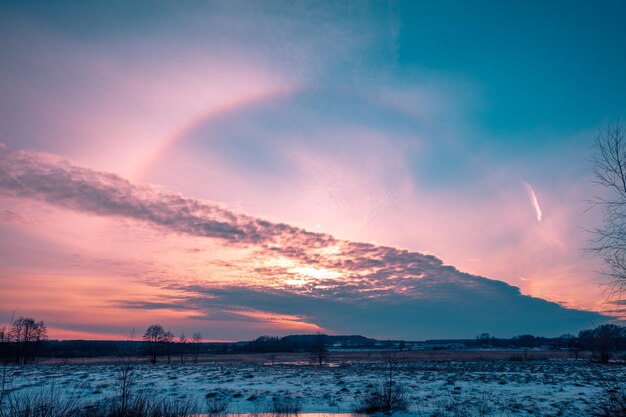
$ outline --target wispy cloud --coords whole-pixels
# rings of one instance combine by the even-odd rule
[[[527,182],[523,180],[521,180],[521,181],[525,188],[528,194],[528,196],[533,207],[535,212],[537,221],[541,222],[543,215],[542,211],[540,206],[536,195],[532,186]]]

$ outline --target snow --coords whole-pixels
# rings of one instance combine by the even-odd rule
[[[618,379],[619,368],[593,366],[586,362],[570,360],[516,361],[497,360],[456,362],[420,361],[398,363],[395,367],[394,380],[406,389],[412,415],[425,416],[442,415],[583,416],[603,389],[602,379]],[[315,366],[283,363],[224,363],[133,365],[132,376],[134,392],[178,399],[196,399],[202,403],[207,394],[231,397],[228,413],[261,413],[270,411],[273,397],[290,395],[302,398],[302,413],[351,413],[360,394],[383,382],[387,363],[372,361],[348,363],[337,363],[319,368]],[[102,364],[57,364],[53,365],[6,366],[10,389],[17,395],[49,386],[87,402],[96,402],[116,394],[120,365]]]

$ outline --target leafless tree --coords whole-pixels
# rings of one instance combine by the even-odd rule
[[[195,332],[192,337],[193,345],[193,363],[197,363],[198,361],[198,356],[199,352],[200,344],[202,340],[202,336],[200,332]]]
[[[169,331],[165,331],[162,337],[161,342],[164,346],[168,364],[172,363],[171,362],[171,347],[174,340],[174,335],[173,333]]]
[[[606,267],[603,271],[608,278],[608,297],[621,306],[624,302],[623,294],[626,287],[626,128],[618,121],[602,130],[596,135],[592,161],[594,165],[594,183],[601,188],[600,194],[593,197],[591,202],[593,206],[601,208],[603,215],[603,225],[595,230],[590,249],[594,253],[602,258]],[[612,382],[606,384],[606,397],[600,405],[598,415],[607,416],[626,416],[626,388],[622,382]],[[599,333],[595,345],[600,363],[607,363],[611,356],[612,338],[610,332],[611,328],[604,325]]]
[[[318,366],[322,367],[323,363],[327,358],[328,354],[328,350],[326,346],[326,337],[324,334],[318,333],[315,338],[312,345],[312,351],[313,359]]]
[[[405,403],[403,388],[398,385],[394,379],[394,374],[401,358],[400,355],[401,349],[397,347],[391,347],[390,349],[382,353],[382,356],[387,368],[386,377],[383,384],[384,388],[384,402],[388,407],[391,411],[401,403],[403,408]]]
[[[409,405],[404,386],[395,381],[396,369],[401,359],[400,355],[402,350],[398,347],[393,347],[390,342],[389,350],[382,352],[381,356],[385,371],[385,376],[379,387],[366,391],[361,395],[360,399],[357,403],[355,410],[358,413],[370,414],[379,413],[391,414],[395,411],[405,411]]]
[[[180,351],[180,358],[181,364],[184,363],[184,359],[186,344],[187,344],[189,340],[185,335],[183,332],[179,337],[178,342]]]
[[[167,333],[161,325],[157,324],[152,324],[154,325],[149,326],[143,336],[143,340],[148,343],[149,347],[150,362],[154,364],[157,362],[157,357],[159,350],[159,346],[163,341]]]
[[[119,390],[120,408],[121,414],[125,415],[130,399],[133,387],[135,380],[133,372],[133,365],[129,362],[124,363],[120,363],[119,367],[117,371],[117,385]]]
[[[606,266],[604,273],[609,277],[609,294],[621,300],[626,284],[626,130],[621,123],[617,122],[609,125],[598,133],[595,139],[594,150],[592,161],[594,165],[594,178],[593,182],[601,188],[600,193],[594,196],[591,202],[592,206],[602,208],[603,222],[602,226],[593,231],[590,249],[594,253],[601,256]]]
[[[41,342],[47,339],[47,328],[43,320],[37,321],[29,317],[20,317],[12,321],[11,325],[8,331],[8,341],[14,344],[15,349],[16,361],[20,364],[27,364],[35,361]]]
[[[131,351],[129,347],[125,349],[121,349],[118,354],[117,366],[117,387],[119,391],[119,414],[123,416],[126,415],[129,407],[132,394],[133,387],[135,383],[134,364],[134,359]],[[134,341],[135,331],[133,328],[129,333],[126,339],[129,345]]]

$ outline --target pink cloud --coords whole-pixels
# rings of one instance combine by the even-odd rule
[[[301,225],[309,230],[332,231],[333,236],[356,241],[373,241],[392,246],[406,247],[433,254],[465,271],[485,276],[495,277],[520,287],[524,293],[547,298],[573,307],[601,310],[604,297],[598,274],[599,262],[584,255],[586,235],[580,228],[597,220],[592,213],[585,213],[586,177],[578,178],[550,193],[535,181],[535,187],[542,192],[543,221],[537,225],[535,208],[528,201],[527,191],[519,183],[519,166],[493,168],[488,175],[461,188],[432,188],[420,183],[411,172],[406,153],[420,153],[425,140],[407,143],[390,134],[372,128],[322,128],[294,141],[280,141],[276,151],[280,161],[288,161],[288,175],[274,175],[227,163],[215,152],[193,156],[180,149],[178,154],[164,159],[161,172],[152,176],[155,180],[181,186],[189,193],[211,196],[243,210],[261,213],[268,218]],[[324,149],[313,145],[320,136],[333,145]],[[494,166],[488,157],[478,156],[480,164]],[[201,157],[212,169],[204,169],[196,161]],[[208,181],[195,185],[192,179],[203,176]],[[183,166],[191,167],[189,171],[183,170]]]
[[[433,257],[400,248],[338,239],[328,234],[312,232],[283,223],[276,223],[233,211],[221,205],[161,191],[149,186],[133,184],[116,175],[80,168],[54,156],[31,152],[5,150],[0,155],[0,189],[5,198],[45,202],[52,206],[106,219],[134,222],[142,228],[155,228],[166,235],[188,237],[188,248],[207,238],[222,245],[223,250],[236,252],[231,261],[220,259],[198,263],[212,266],[205,271],[192,271],[199,266],[193,259],[195,252],[179,249],[170,266],[162,261],[142,263],[135,259],[101,262],[85,266],[92,271],[95,266],[105,273],[109,271],[120,277],[133,277],[142,286],[135,297],[123,290],[109,293],[98,301],[99,290],[88,284],[84,287],[71,283],[69,277],[58,280],[58,290],[69,304],[82,311],[97,301],[101,308],[111,306],[118,317],[125,308],[144,310],[143,320],[158,313],[173,323],[181,323],[185,318],[200,319],[196,312],[206,310],[205,297],[225,300],[220,289],[247,288],[249,297],[258,297],[259,305],[247,304],[245,298],[213,303],[205,318],[211,322],[218,322],[225,311],[241,311],[236,315],[281,328],[329,328],[320,311],[307,310],[302,313],[284,308],[272,301],[270,297],[310,297],[327,300],[343,311],[346,307],[340,303],[369,302],[386,303],[398,298],[413,302],[434,303],[433,310],[453,302],[460,309],[464,303],[473,303],[480,299],[500,300],[494,306],[509,298],[512,304],[537,302],[520,294],[517,288],[481,277],[465,274]],[[13,295],[26,301],[29,307],[55,304],[37,299],[39,291],[17,285]],[[229,283],[205,279],[206,274],[214,273],[220,269],[241,274]],[[545,303],[542,308],[556,309],[558,317],[571,313],[579,323],[589,313],[573,312]],[[81,261],[59,268],[66,271],[80,271]],[[264,260],[279,260],[273,267],[262,267]],[[115,321],[109,314],[102,314],[98,322]],[[91,291],[93,296],[80,292],[80,288]],[[43,291],[40,296],[48,296],[54,292]],[[6,270],[5,281],[12,274]],[[502,310],[502,318],[509,314]]]

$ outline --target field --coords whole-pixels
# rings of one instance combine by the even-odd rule
[[[404,387],[410,413],[419,416],[588,416],[605,388],[605,381],[617,380],[621,375],[621,367],[592,365],[587,360],[573,360],[559,353],[537,353],[507,352],[427,352],[405,353],[393,367],[393,377],[396,385]],[[323,367],[311,365],[306,355],[253,355],[206,357],[198,364],[184,363],[160,364],[135,363],[131,369],[132,392],[179,400],[196,400],[201,403],[223,397],[228,404],[227,413],[262,413],[272,411],[273,398],[298,398],[303,413],[350,413],[364,393],[378,387],[384,380],[389,365],[379,353],[347,353],[332,355]],[[6,366],[8,385],[14,395],[23,395],[45,389],[54,389],[87,402],[94,403],[115,395],[119,388],[119,371],[121,366],[112,359],[103,359],[98,363],[49,363],[20,367]]]

